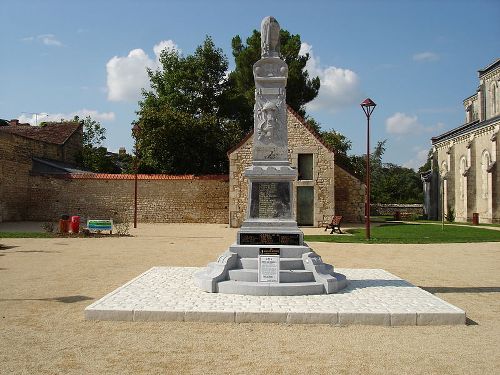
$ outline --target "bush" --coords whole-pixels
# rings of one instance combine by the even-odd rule
[[[113,225],[116,233],[120,236],[127,236],[131,233],[129,233],[130,229],[130,221],[127,215],[122,213],[115,212],[113,219]]]
[[[53,233],[55,229],[55,224],[52,222],[47,222],[42,224],[42,228],[45,232],[49,233]]]
[[[449,222],[451,223],[455,221],[455,214],[454,209],[450,206],[448,206],[448,213],[445,215],[445,219]]]

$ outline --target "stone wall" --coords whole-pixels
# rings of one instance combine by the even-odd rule
[[[32,167],[32,158],[37,157],[51,159],[68,163],[75,163],[75,153],[81,149],[82,135],[82,128],[80,127],[62,144],[57,144],[30,138],[6,131],[0,131],[0,222],[5,221],[18,221],[27,219],[26,213],[28,208],[29,186],[29,173]]]
[[[61,146],[33,140],[22,137],[17,135],[4,132],[0,132],[0,222],[5,221],[10,221],[25,220],[26,204],[28,196],[29,174],[32,164],[31,157],[35,156],[60,160],[62,155]]]
[[[412,214],[420,216],[424,213],[422,204],[371,204],[371,212],[370,210],[371,215],[394,215],[396,212]]]
[[[329,222],[334,214],[344,215],[346,221],[357,222],[363,220],[364,185],[356,178],[334,164],[334,153],[324,145],[317,135],[309,129],[300,117],[289,108],[287,115],[288,137],[288,156],[292,167],[297,168],[299,154],[313,154],[313,179],[295,181],[293,188],[293,213],[296,218],[297,206],[296,198],[297,188],[303,186],[310,186],[314,188],[314,226],[321,226],[325,221]],[[245,218],[247,208],[248,184],[244,174],[244,169],[252,164],[252,153],[253,137],[250,133],[238,146],[229,153],[230,168],[229,181],[229,213],[230,227],[240,227]],[[336,199],[336,194],[340,194],[340,199]]]
[[[335,165],[335,214],[343,216],[343,220],[349,222],[364,222],[365,186],[360,180],[337,165]]]
[[[63,176],[51,175],[31,175],[27,213],[27,219],[38,221],[53,221],[58,219],[61,214],[77,215],[83,218],[108,218],[133,220],[134,206],[134,175],[119,175],[99,174],[81,175],[76,174]],[[138,222],[211,223],[228,223],[228,187],[227,176],[179,176],[157,175],[138,175]]]

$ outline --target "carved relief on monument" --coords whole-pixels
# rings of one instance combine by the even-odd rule
[[[278,96],[277,99],[266,101],[263,97],[259,97],[256,101],[256,111],[255,111],[257,130],[257,140],[265,144],[272,143],[279,146],[284,146],[286,141],[284,136],[286,124],[286,116],[282,116],[285,110],[283,97]]]

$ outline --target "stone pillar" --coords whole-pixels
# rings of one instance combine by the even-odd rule
[[[333,266],[323,262],[321,258],[303,242],[303,234],[299,229],[292,210],[293,196],[292,182],[297,178],[297,171],[291,167],[288,158],[288,137],[286,103],[286,85],[288,70],[286,63],[279,56],[280,28],[278,22],[272,17],[266,17],[261,24],[261,42],[262,58],[253,67],[255,83],[254,132],[252,155],[252,165],[244,171],[249,182],[248,203],[246,218],[237,234],[237,241],[214,262],[195,274],[194,279],[196,285],[207,292],[217,293],[263,295],[293,295],[335,293],[347,285],[346,276],[335,272]]]
[[[286,85],[288,73],[287,65],[279,56],[279,23],[272,17],[266,17],[261,23],[261,59],[254,64],[253,69],[255,84],[254,130],[253,155],[252,166],[245,170],[245,176],[249,179],[248,208],[246,217],[238,234],[238,244],[242,243],[241,238],[247,233],[254,233],[256,229],[277,233],[288,234],[298,239],[297,245],[303,245],[303,234],[297,227],[292,206],[294,201],[292,183],[297,178],[297,171],[291,167],[288,158],[288,141],[286,99]]]

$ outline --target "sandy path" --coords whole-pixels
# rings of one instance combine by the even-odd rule
[[[183,373],[206,374],[239,374],[260,373],[281,374],[326,373],[351,374],[495,374],[500,367],[500,243],[425,245],[372,245],[315,243],[311,245],[325,260],[339,267],[354,268],[382,268],[432,292],[441,298],[465,310],[472,324],[467,326],[419,327],[392,328],[388,327],[266,324],[232,324],[165,322],[155,323],[131,322],[91,322],[83,320],[83,308],[153,266],[203,266],[214,259],[234,241],[236,231],[223,225],[140,224],[133,238],[73,239],[0,239],[0,336],[0,373],[41,374],[172,374]],[[306,229],[307,233],[321,233],[321,229]]]

